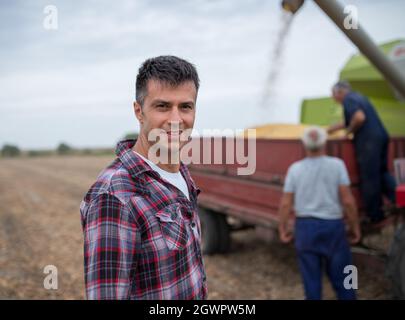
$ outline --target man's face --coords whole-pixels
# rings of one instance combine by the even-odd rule
[[[344,98],[345,97],[347,93],[346,90],[336,88],[332,90],[332,94],[333,98],[336,102],[341,104],[343,102]]]
[[[185,134],[193,128],[195,117],[195,113],[197,93],[194,82],[190,81],[185,82],[176,87],[154,80],[149,80],[147,87],[147,93],[142,107],[136,102],[134,103],[135,113],[140,123],[140,139],[147,143],[149,147],[156,143],[156,138],[149,139],[151,135],[156,137],[156,132],[160,132],[167,137],[167,143],[163,139],[158,142],[163,148],[167,148],[169,152],[179,150],[188,141],[181,141]]]

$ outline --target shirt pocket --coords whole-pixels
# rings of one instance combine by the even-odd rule
[[[171,250],[183,250],[187,246],[188,238],[188,233],[183,218],[182,219],[180,204],[175,203],[169,205],[162,209],[163,210],[158,211],[156,215],[159,221],[160,227],[162,234],[167,246]]]

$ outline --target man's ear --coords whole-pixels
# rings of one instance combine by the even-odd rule
[[[133,103],[134,111],[135,115],[137,119],[138,119],[141,124],[143,123],[143,114],[141,105],[137,102],[136,101]]]

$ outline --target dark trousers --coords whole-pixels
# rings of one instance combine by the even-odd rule
[[[388,147],[389,139],[385,137],[370,138],[366,140],[356,141],[355,146],[356,156],[359,170],[360,180],[360,190],[364,206],[367,214],[373,222],[381,220],[384,216],[382,208],[383,201],[382,196],[384,195],[393,203],[395,203],[395,192],[396,184],[394,179],[388,171]]]
[[[322,298],[322,276],[324,269],[336,293],[338,299],[347,300],[357,299],[354,289],[346,289],[344,285],[345,278],[349,275],[344,273],[345,266],[352,265],[352,258],[350,248],[346,236],[344,223],[341,219],[337,220],[327,220],[311,218],[297,218],[295,226],[295,244],[297,251],[299,266],[304,285],[306,299],[314,299],[318,300]]]

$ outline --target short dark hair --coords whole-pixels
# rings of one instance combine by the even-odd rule
[[[142,106],[147,93],[147,85],[149,80],[156,80],[170,85],[175,87],[187,81],[193,81],[198,93],[199,85],[199,79],[197,71],[194,65],[183,59],[173,56],[159,56],[145,60],[139,69],[136,81],[136,101]]]
[[[334,90],[338,90],[343,89],[351,91],[351,86],[349,82],[345,80],[341,80],[336,83],[335,84],[332,89]]]

